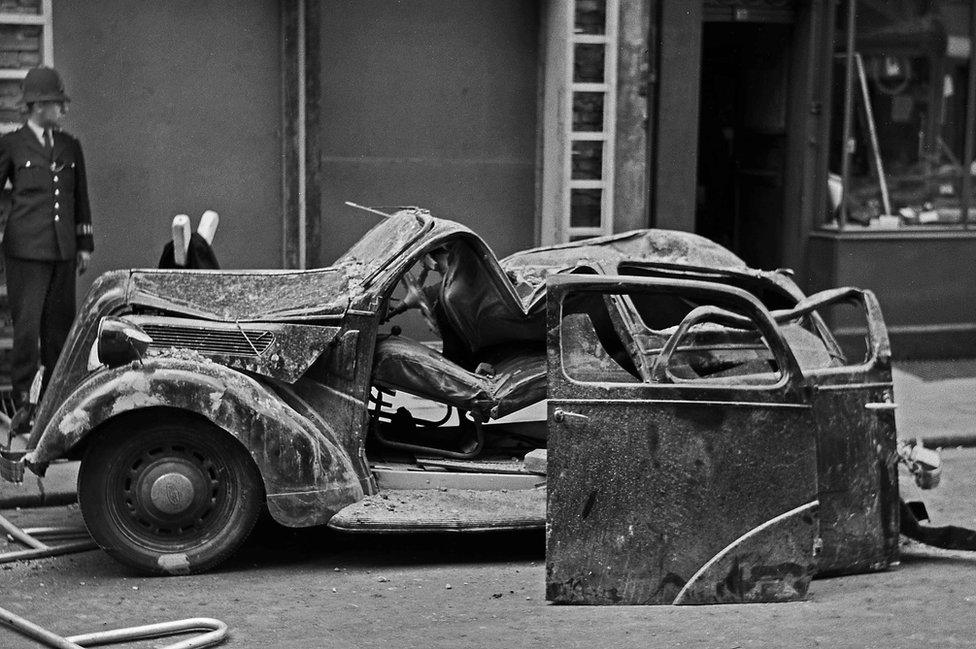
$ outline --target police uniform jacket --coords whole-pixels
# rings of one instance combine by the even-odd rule
[[[84,161],[79,140],[64,132],[53,131],[53,148],[48,152],[33,131],[26,125],[0,138],[0,188],[10,179],[13,187],[11,210],[4,232],[2,246],[7,257],[46,261],[66,261],[74,259],[78,250],[93,251],[93,241],[90,210]]]

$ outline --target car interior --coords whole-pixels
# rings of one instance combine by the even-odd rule
[[[536,407],[534,422],[509,423],[511,416],[545,400],[547,379],[545,299],[525,306],[512,282],[491,268],[483,253],[462,237],[439,245],[422,256],[389,293],[375,350],[372,379],[370,457],[429,456],[471,460],[545,447],[545,413]],[[560,341],[562,370],[575,381],[608,383],[679,383],[702,382],[751,385],[776,384],[782,375],[775,353],[749,317],[697,296],[660,292],[611,295],[593,292],[570,293],[562,305]],[[804,312],[778,327],[801,368],[830,367],[844,360],[822,333],[814,313]],[[759,296],[768,309],[784,312],[796,301],[757,282],[757,286],[741,286]],[[619,264],[617,273],[647,277],[655,274],[645,264]],[[581,264],[564,271],[579,274],[598,274],[597,268]]]

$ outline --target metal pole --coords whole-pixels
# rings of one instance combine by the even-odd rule
[[[82,645],[76,644],[15,614],[0,607],[0,623],[9,626],[18,632],[47,646],[57,649],[82,649]]]
[[[81,649],[88,646],[104,644],[116,644],[138,640],[164,637],[191,632],[207,632],[185,640],[159,647],[159,649],[201,649],[219,644],[228,637],[228,628],[225,622],[212,618],[194,618],[98,632],[62,637],[40,626],[5,609],[0,608],[0,624],[8,626],[22,634],[55,649]]]
[[[885,215],[892,214],[887,182],[883,165],[870,98],[863,61],[860,53],[855,53],[854,57],[856,62],[862,100],[864,104],[876,173],[877,174],[882,197],[882,201]]]
[[[839,226],[842,231],[846,226],[847,220],[848,192],[850,184],[850,158],[851,152],[849,146],[852,134],[854,57],[856,17],[856,0],[848,0],[847,33],[846,45],[845,72],[844,109],[842,151],[842,168],[841,173],[842,181],[841,204],[839,219]]]
[[[973,162],[976,134],[974,130],[976,126],[976,2],[970,2],[969,29],[969,61],[964,144],[960,209],[960,217],[964,229],[969,229],[969,212],[972,183],[971,171]]]

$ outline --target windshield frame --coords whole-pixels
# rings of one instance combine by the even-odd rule
[[[333,267],[343,268],[351,275],[360,275],[363,287],[371,285],[378,275],[391,265],[419,239],[429,233],[433,227],[433,219],[421,211],[400,211],[386,218],[372,228],[334,262]]]

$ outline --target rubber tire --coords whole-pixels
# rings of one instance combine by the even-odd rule
[[[223,430],[203,419],[177,415],[162,420],[148,418],[123,421],[98,435],[89,446],[80,466],[78,482],[79,502],[86,526],[96,543],[118,561],[145,574],[193,574],[211,569],[232,555],[248,537],[264,508],[264,490],[259,471],[242,444]],[[209,482],[204,489],[191,489],[194,512],[166,513],[154,508],[153,501],[145,496],[153,481],[153,467],[164,461],[192,477]],[[174,518],[159,526],[160,517]],[[209,510],[197,519],[200,509]]]

